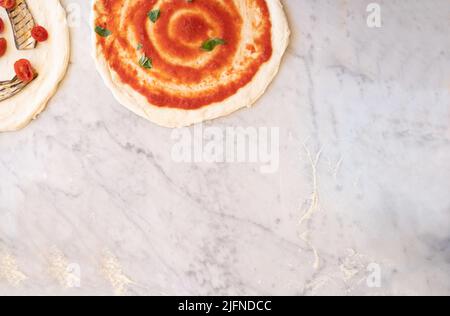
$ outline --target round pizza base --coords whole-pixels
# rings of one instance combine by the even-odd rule
[[[19,59],[25,58],[29,60],[38,73],[38,77],[17,94],[10,98],[0,102],[0,132],[19,130],[27,125],[44,110],[49,100],[55,93],[66,72],[69,63],[70,53],[70,40],[65,11],[58,0],[27,0],[28,6],[34,18],[36,24],[44,26],[48,30],[49,40],[37,44],[36,49],[18,51],[15,46],[13,34],[6,11],[2,8],[1,17],[5,23],[5,30],[0,37],[5,37],[9,45],[6,54],[0,60],[0,67],[2,71],[0,75],[0,81],[13,79],[14,75],[14,63]]]
[[[93,46],[95,50],[94,57],[98,69],[105,83],[109,88],[118,102],[136,114],[158,125],[170,128],[176,128],[188,126],[205,121],[214,119],[228,115],[244,107],[251,107],[264,93],[278,72],[283,56],[289,43],[290,32],[286,16],[280,0],[266,0],[269,9],[272,25],[272,41],[273,53],[271,59],[262,66],[250,83],[240,89],[237,93],[223,101],[211,104],[195,110],[189,110],[155,106],[149,103],[147,99],[127,85],[122,83],[118,75],[110,68],[102,55],[97,48],[96,42],[98,37],[93,31]],[[91,20],[95,29],[95,13],[92,9],[93,15]],[[94,6],[95,0],[92,0],[92,7]]]

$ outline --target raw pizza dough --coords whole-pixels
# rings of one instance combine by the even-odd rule
[[[70,52],[69,31],[66,19],[66,13],[58,0],[27,0],[27,3],[37,25],[42,25],[48,30],[49,36],[48,40],[37,44],[36,49],[26,50],[17,50],[14,44],[14,39],[12,30],[6,10],[0,7],[0,16],[5,24],[5,30],[0,36],[7,40],[8,46],[6,54],[0,58],[0,81],[10,80],[15,76],[14,69],[15,61],[24,58],[29,60],[39,76],[15,96],[0,102],[0,132],[17,130],[24,127],[44,110],[49,100],[55,93],[59,83],[63,78],[66,72],[69,61]]]
[[[103,37],[93,32],[94,54],[98,69],[106,84],[120,103],[138,115],[162,126],[173,128],[186,126],[227,115],[244,107],[250,107],[265,91],[277,73],[284,53],[288,45],[290,32],[282,5],[279,0],[230,0],[229,2],[220,0],[197,0],[190,2],[183,0],[136,0],[135,2],[126,0],[93,0],[93,28],[99,26],[112,32],[111,36]],[[208,97],[230,88],[231,84],[239,85],[239,76],[251,67],[256,67],[252,63],[265,57],[269,57],[259,65],[254,73],[245,73],[247,82],[222,99],[209,102]],[[230,38],[229,32],[238,30],[235,48],[227,44],[218,46],[211,52],[201,51],[200,47],[206,38]],[[154,23],[137,15],[147,15],[142,10],[153,10],[161,8],[160,18]],[[150,57],[154,62],[152,70],[139,66],[138,60],[143,56]],[[269,33],[270,54],[262,45],[264,32],[263,26]],[[137,77],[132,85],[124,79],[128,75]],[[223,9],[224,22],[215,13]],[[236,15],[227,18],[226,13],[238,10]],[[125,72],[119,73],[117,64],[122,64]],[[221,54],[226,49],[230,50],[229,57]],[[159,57],[147,56],[148,50]],[[197,68],[209,69],[198,74]],[[163,36],[157,32],[165,33],[166,38],[157,42]],[[114,52],[107,57],[105,51]],[[150,43],[153,50],[145,48]],[[264,13],[270,17],[264,21]],[[212,66],[218,64],[218,72]],[[235,28],[228,29],[231,22]],[[143,27],[138,21],[145,21]],[[111,30],[116,24],[121,26]],[[210,10],[215,4],[219,7]],[[115,13],[113,6],[119,9]],[[166,67],[166,71],[162,70],[162,65]],[[161,96],[155,91],[162,91]]]

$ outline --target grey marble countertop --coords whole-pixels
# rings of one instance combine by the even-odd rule
[[[0,135],[0,294],[135,294],[168,295],[173,294],[292,295],[346,294],[351,295],[450,294],[450,41],[448,36],[450,9],[448,0],[379,0],[382,27],[369,27],[367,7],[370,1],[356,0],[284,0],[292,31],[291,43],[279,74],[267,93],[255,106],[225,118],[204,124],[203,128],[256,127],[279,128],[279,163],[276,172],[262,173],[258,163],[177,163],[173,158],[174,136],[171,130],[158,127],[132,114],[116,102],[96,71],[91,56],[88,1],[65,0],[64,4],[71,15],[72,57],[68,74],[46,111],[25,130]]]

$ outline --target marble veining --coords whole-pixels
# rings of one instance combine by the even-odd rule
[[[158,127],[136,116],[117,104],[97,73],[91,55],[89,37],[89,1],[64,0],[65,7],[80,8],[80,23],[71,26],[72,56],[68,74],[46,111],[24,131],[0,134],[0,295],[12,294],[209,295],[302,295],[343,294],[347,295],[450,294],[450,41],[448,37],[450,6],[447,0],[380,0],[382,24],[380,28],[368,28],[366,21],[368,0],[284,0],[292,31],[291,43],[278,76],[267,93],[255,106],[225,118],[206,123],[205,127],[276,127],[280,128],[279,171],[264,175],[251,163],[174,163],[171,154],[173,143],[170,130]]]

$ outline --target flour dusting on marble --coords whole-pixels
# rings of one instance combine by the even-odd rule
[[[102,263],[101,268],[102,274],[110,283],[112,287],[115,294],[119,296],[126,294],[128,289],[129,285],[134,284],[134,283],[129,277],[124,274],[122,267],[119,261],[115,255],[109,250],[105,250],[103,254]]]
[[[20,269],[16,261],[16,258],[9,253],[10,252],[4,251],[6,252],[0,254],[0,280],[5,280],[11,285],[17,287],[21,285],[21,283],[27,279],[27,277]]]
[[[310,199],[310,205],[299,220],[299,224],[300,228],[303,224],[307,224],[315,213],[320,210],[320,203],[318,190],[317,171],[317,166],[320,159],[322,153],[322,149],[318,151],[314,159],[311,153],[306,144],[303,144],[306,153],[309,161],[311,165],[312,173],[313,188]],[[310,233],[307,228],[303,233],[300,234],[300,238],[310,247],[313,252],[314,257],[313,269],[318,270],[320,266],[320,258],[319,254],[317,250],[311,242],[309,237]]]
[[[49,262],[49,272],[52,278],[56,280],[62,287],[67,288],[72,287],[76,284],[80,284],[80,276],[70,272],[70,263],[66,256],[62,251],[55,247],[51,248],[48,260]],[[72,280],[75,276],[76,280]]]
[[[304,292],[310,295],[329,294],[329,289],[335,286],[344,290],[348,294],[350,294],[366,281],[368,277],[367,269],[372,260],[368,256],[358,252],[350,247],[347,251],[347,255],[341,259],[339,261],[336,265],[332,265],[332,269],[317,276],[305,284]]]

